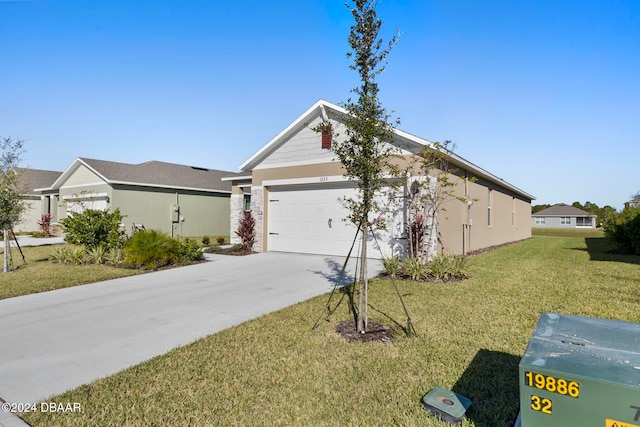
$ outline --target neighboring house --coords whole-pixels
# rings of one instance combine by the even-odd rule
[[[237,227],[237,220],[243,208],[243,191],[251,187],[251,208],[256,224],[256,241],[254,249],[258,251],[281,251],[345,256],[349,251],[356,235],[355,227],[344,220],[348,213],[341,201],[342,197],[357,196],[356,184],[345,179],[343,167],[330,149],[331,135],[323,135],[311,129],[322,123],[330,122],[335,132],[344,136],[344,127],[338,118],[347,111],[336,105],[321,99],[240,166],[246,174],[224,179],[234,184],[231,200],[232,230]],[[532,196],[453,153],[449,161],[458,171],[449,178],[456,183],[457,194],[475,200],[468,204],[455,200],[445,203],[446,211],[439,212],[437,222],[438,248],[451,254],[460,254],[531,237],[530,217]],[[369,254],[373,257],[401,255],[406,245],[407,217],[405,195],[414,180],[429,179],[421,176],[410,176],[395,195],[390,209],[382,214],[388,229],[377,233],[377,242],[371,240]],[[393,143],[404,149],[403,153],[406,157],[432,146],[429,141],[395,129]]]
[[[44,197],[34,189],[50,186],[63,172],[24,168],[17,169],[19,175],[20,181],[19,185],[26,190],[23,198],[25,209],[22,215],[20,222],[14,226],[15,233],[22,232],[34,232],[39,230],[38,222],[41,218],[43,212],[45,213],[49,211],[47,207],[43,205]]]
[[[138,164],[130,164],[83,158],[77,158],[51,185],[38,189],[44,200],[43,205],[49,206],[56,221],[66,217],[69,212],[77,212],[87,208],[112,210],[118,208],[124,216],[123,223],[127,233],[131,234],[135,226],[158,230],[173,236],[227,236],[230,228],[229,200],[231,192],[231,183],[221,181],[221,176],[230,176],[231,172],[155,161]]]
[[[596,216],[585,211],[569,205],[563,204],[557,204],[531,215],[531,227],[548,228],[596,228]]]
[[[638,208],[640,208],[640,198],[636,199],[634,199],[627,202],[625,202],[625,209]]]

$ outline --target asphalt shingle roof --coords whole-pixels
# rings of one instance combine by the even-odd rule
[[[34,189],[50,187],[59,177],[63,172],[25,168],[16,168],[20,175],[20,183],[22,187],[28,190],[28,194],[36,194]]]
[[[533,216],[590,216],[595,216],[588,212],[569,205],[563,204],[557,204],[555,205],[540,211],[533,214]]]
[[[226,171],[155,161],[151,161],[139,164],[131,164],[84,158],[79,159],[98,173],[109,182],[113,184],[133,184],[163,187],[210,190],[231,192],[231,182],[221,181],[221,177],[240,176],[244,174]]]

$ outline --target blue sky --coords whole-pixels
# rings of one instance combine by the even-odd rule
[[[358,83],[356,72],[349,70],[347,35],[352,21],[343,1],[287,1],[283,0],[231,2],[208,1],[0,0],[0,136],[26,140],[23,166],[64,171],[77,156],[132,163],[158,160],[232,171],[320,98],[337,103],[345,101]],[[533,204],[585,201],[619,208],[640,188],[640,2],[633,0],[521,0],[515,1],[379,0],[378,10],[386,40],[400,29],[401,39],[390,55],[387,70],[379,77],[382,103],[401,119],[400,129],[434,141],[453,140],[458,154],[538,198]]]

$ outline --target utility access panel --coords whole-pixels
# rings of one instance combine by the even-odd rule
[[[640,324],[636,323],[548,313],[542,313],[519,366],[521,426],[526,427],[640,427]]]

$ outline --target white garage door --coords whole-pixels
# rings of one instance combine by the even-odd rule
[[[275,251],[346,256],[354,240],[357,228],[351,223],[343,220],[348,216],[348,211],[340,201],[345,197],[356,197],[357,191],[355,187],[344,184],[333,184],[324,186],[316,185],[303,186],[273,187],[269,189],[268,208],[268,250]],[[387,256],[399,251],[403,243],[401,237],[403,224],[402,208],[394,207],[395,214],[385,212],[382,217],[387,225],[387,230],[376,232],[376,240],[369,238],[368,255],[373,258],[380,258],[381,254]],[[359,252],[359,238],[352,254],[353,257]],[[401,198],[395,201],[395,205],[403,206]]]

